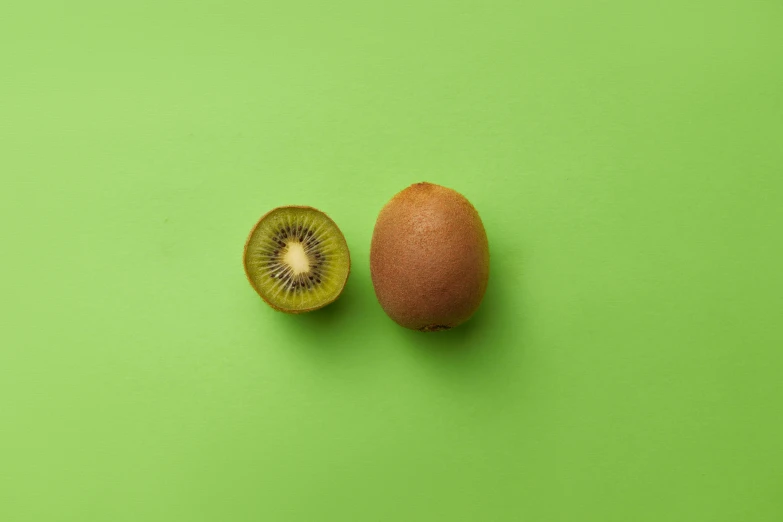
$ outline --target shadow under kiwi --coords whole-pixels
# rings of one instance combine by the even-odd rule
[[[300,314],[288,314],[278,311],[280,325],[286,332],[286,336],[291,339],[293,345],[298,349],[319,354],[327,353],[345,353],[356,350],[356,343],[350,342],[345,342],[345,337],[355,326],[356,317],[363,305],[361,297],[361,283],[351,276],[339,298],[332,303],[320,309]]]
[[[517,274],[508,274],[503,265],[492,266],[487,290],[481,305],[472,318],[465,323],[449,330],[430,332],[421,332],[399,328],[401,340],[421,363],[434,368],[437,372],[456,379],[490,377],[496,385],[503,379],[511,378],[515,372],[514,360],[520,360],[524,347],[522,341],[525,327],[523,297]]]

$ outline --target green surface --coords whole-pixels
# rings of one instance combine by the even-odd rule
[[[255,2],[249,1],[11,2],[0,7],[0,307],[0,519],[4,522],[394,521],[677,522],[780,522],[783,518],[783,30],[783,3],[776,1],[565,1]],[[378,210],[398,190],[425,179],[463,192],[481,212],[489,237],[493,270],[485,303],[471,324],[449,332],[427,335],[402,330],[384,315],[374,298],[367,265],[371,233]],[[355,264],[344,296],[328,309],[299,317],[274,313],[249,287],[240,264],[244,238],[261,213],[281,204],[311,204],[329,213],[345,232]]]

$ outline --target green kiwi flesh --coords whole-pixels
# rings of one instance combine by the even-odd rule
[[[264,215],[252,229],[245,245],[243,260],[246,274],[251,285],[264,301],[276,310],[295,314],[319,309],[335,301],[343,291],[350,271],[350,255],[344,236],[335,223],[324,213],[312,207],[298,206],[286,206],[277,208]]]

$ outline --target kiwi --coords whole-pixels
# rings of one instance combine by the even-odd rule
[[[274,209],[263,216],[253,228],[245,244],[243,260],[246,274],[251,285],[264,301],[278,311],[296,314],[319,309],[335,301],[342,292],[350,272],[350,255],[344,236],[335,223],[324,213],[314,208],[305,206],[285,206]]]
[[[403,327],[426,332],[450,329],[468,320],[478,308],[487,288],[489,273],[489,252],[487,236],[478,212],[463,195],[451,189],[431,183],[417,183],[396,194],[380,212],[373,232],[370,257],[372,282],[380,305],[391,318]]]

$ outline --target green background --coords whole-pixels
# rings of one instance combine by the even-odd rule
[[[773,0],[627,2],[623,1],[249,1],[12,2],[0,7],[0,264],[0,521],[56,521],[413,521],[780,522],[783,518],[783,231],[783,3]],[[492,251],[491,281],[484,304],[472,322],[451,332],[425,335],[400,329],[384,315],[373,294],[367,261],[374,220],[383,204],[405,186],[426,179],[464,192],[482,214]],[[352,250],[354,269],[342,300],[325,310],[301,317],[274,313],[251,291],[241,268],[245,236],[261,213],[282,204],[308,204],[325,210],[340,225]]]

